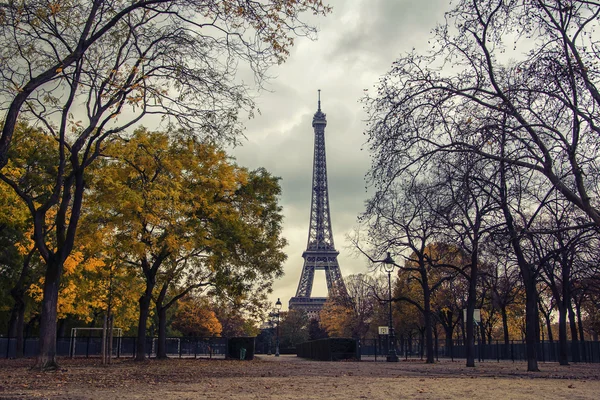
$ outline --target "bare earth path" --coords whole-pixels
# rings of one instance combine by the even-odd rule
[[[137,363],[130,360],[117,360],[109,367],[101,366],[98,359],[60,359],[61,371],[43,373],[29,369],[34,360],[0,360],[0,400],[17,399],[154,399],[164,400],[185,399],[395,399],[404,398],[433,399],[600,399],[600,364],[582,364],[563,367],[553,363],[541,364],[542,373],[526,373],[525,363],[491,362],[480,363],[475,369],[464,368],[464,361],[444,361],[430,366],[418,361],[402,361],[398,363],[372,362],[317,362],[300,359],[294,356],[262,356],[252,361],[175,359]]]

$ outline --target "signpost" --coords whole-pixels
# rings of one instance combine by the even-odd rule
[[[474,309],[473,316],[473,320],[475,324],[476,325],[480,324],[481,320],[481,310],[479,309]],[[463,319],[465,323],[467,319],[467,309],[463,309]]]
[[[389,327],[387,326],[380,326],[378,327],[379,333],[379,335],[389,335]]]

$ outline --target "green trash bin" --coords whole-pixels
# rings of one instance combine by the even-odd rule
[[[245,360],[246,354],[246,349],[242,347],[241,349],[240,347],[240,360]]]

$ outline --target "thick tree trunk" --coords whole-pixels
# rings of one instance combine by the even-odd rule
[[[585,342],[584,329],[581,312],[581,307],[580,303],[576,302],[575,304],[576,310],[575,308],[577,319],[577,324],[579,332],[579,337],[581,345],[583,349],[581,356],[583,362],[587,362],[587,354],[585,350]]]
[[[425,279],[424,284],[425,288],[424,293],[424,308],[425,330],[425,340],[427,357],[426,358],[426,363],[434,363],[433,342],[433,331],[431,313],[431,306],[430,301],[431,294],[428,285],[427,281]]]
[[[554,342],[553,335],[552,323],[550,317],[550,313],[548,313],[545,317],[546,327],[548,335],[548,340],[551,344]]]
[[[571,344],[572,358],[573,362],[579,362],[581,361],[579,348],[579,344],[577,327],[575,318],[575,314],[571,305],[569,303],[568,308],[569,321],[571,333]]]
[[[448,325],[444,325],[445,337],[445,344],[446,352],[447,352],[446,356],[453,355],[453,329],[451,321],[452,321],[451,317],[451,315],[449,319],[450,321]]]
[[[503,330],[504,346],[504,358],[508,358],[510,343],[507,312],[505,305],[501,305],[501,313]]]
[[[579,333],[579,337],[582,342],[585,341],[583,320],[582,319],[581,307],[580,303],[576,302],[575,306],[575,310],[577,318],[577,322]]]
[[[139,300],[140,310],[136,348],[136,354],[135,361],[144,361],[146,357],[146,325],[148,320],[150,308],[152,288],[148,288],[148,284],[147,286],[145,294],[141,296]]]
[[[36,367],[46,370],[54,370],[58,368],[56,360],[57,316],[58,294],[60,281],[62,270],[62,263],[52,257],[47,263],[43,292],[42,309],[40,323],[39,353],[36,364]]]
[[[479,326],[480,332],[479,332],[481,340],[481,343],[480,343],[482,346],[486,344],[486,335],[485,328],[482,320]]]
[[[475,367],[475,329],[473,315],[475,307],[475,300],[471,301],[471,293],[469,293],[469,297],[467,304],[467,308],[465,325],[466,337],[465,347],[466,351],[466,367]],[[472,290],[469,288],[469,292]]]
[[[534,279],[529,275],[525,280],[526,298],[526,348],[528,371],[531,372],[535,372],[539,371],[536,346],[538,342],[538,338],[536,336],[539,317],[537,303],[537,290]],[[530,270],[529,274],[533,274]]]
[[[567,325],[567,313],[565,305],[561,303],[558,304],[559,318],[558,325],[559,323],[559,355],[558,360],[560,365],[568,365],[568,348]]]

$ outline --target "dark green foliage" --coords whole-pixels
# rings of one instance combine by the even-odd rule
[[[227,357],[234,359],[240,359],[240,354],[243,348],[246,351],[244,360],[251,360],[254,358],[255,348],[255,337],[233,337],[228,340],[228,350]]]

